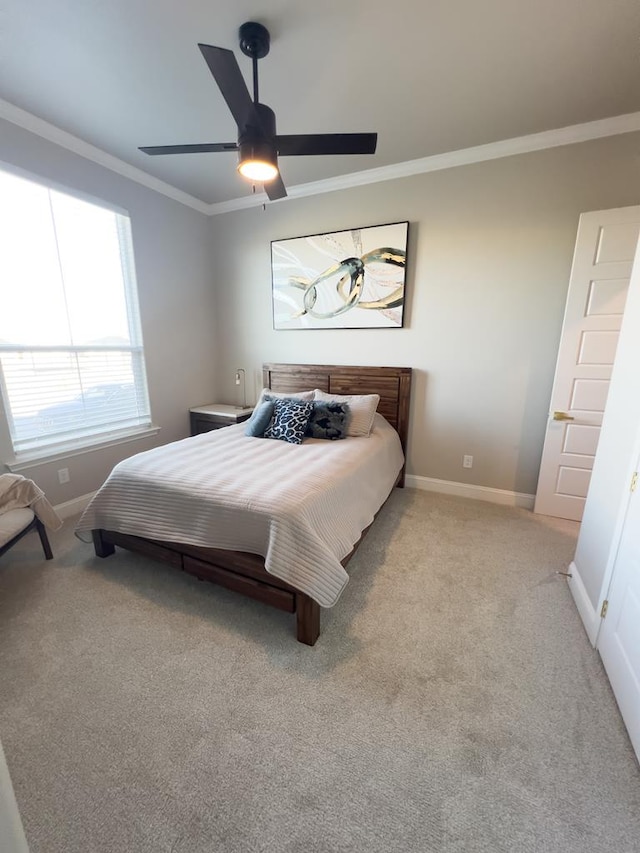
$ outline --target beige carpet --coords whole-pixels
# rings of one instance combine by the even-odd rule
[[[553,573],[567,566],[573,554],[576,526],[504,507],[406,490],[395,492],[350,566],[352,579],[336,608],[323,612],[323,633],[313,649],[295,643],[293,618],[124,551],[101,561],[66,528],[52,537],[56,560],[44,563],[36,536],[27,539],[0,560],[0,729],[32,853],[254,853],[318,853],[434,851],[445,853],[629,853],[640,850],[640,773],[597,654],[590,647],[564,581]]]

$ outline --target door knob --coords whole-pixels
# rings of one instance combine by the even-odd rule
[[[553,416],[554,421],[570,421],[574,420],[574,417],[569,415],[564,412],[560,411],[554,411]]]

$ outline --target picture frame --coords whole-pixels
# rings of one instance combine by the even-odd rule
[[[406,274],[406,259],[409,222],[404,221],[271,241],[273,328],[277,330],[316,329],[403,328]]]

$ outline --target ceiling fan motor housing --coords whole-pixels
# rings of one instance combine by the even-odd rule
[[[240,145],[247,138],[255,139],[259,137],[273,141],[276,135],[276,120],[274,111],[266,105],[259,103],[254,103],[254,110],[260,125],[256,125],[255,116],[250,115],[247,120],[245,127],[240,131],[239,140]]]
[[[275,142],[276,132],[276,124],[275,113],[267,105],[259,104],[254,104],[260,124],[251,123],[251,117],[239,136],[238,143],[239,163],[249,160],[260,160],[277,166],[277,151]]]
[[[249,117],[238,138],[238,170],[245,163],[249,161],[255,161],[271,164],[276,170],[278,167],[278,152],[276,146],[276,116],[272,109],[264,104],[254,104],[255,113]]]

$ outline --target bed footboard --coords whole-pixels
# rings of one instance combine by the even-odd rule
[[[263,559],[257,555],[243,552],[202,547],[170,542],[161,542],[107,530],[93,529],[92,536],[96,555],[104,559],[114,553],[116,545],[171,565],[197,577],[250,597],[281,610],[296,614],[297,638],[299,642],[311,646],[315,644],[320,632],[320,606],[307,595],[266,572]]]

